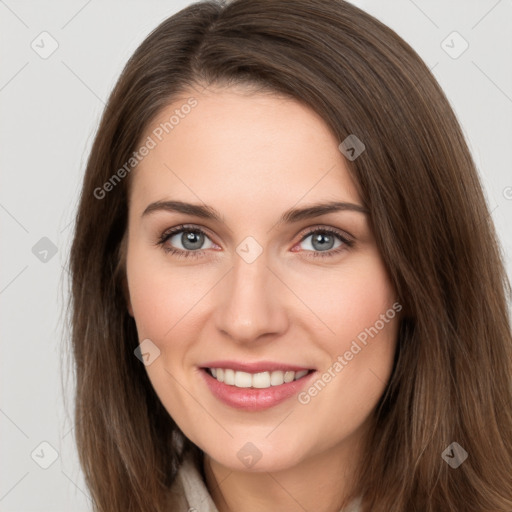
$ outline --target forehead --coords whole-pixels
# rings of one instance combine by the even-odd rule
[[[338,146],[339,142],[319,115],[306,105],[294,100],[271,94],[251,93],[239,88],[224,88],[181,96],[160,112],[144,133],[142,141],[152,140],[152,148],[132,172],[131,203],[135,209],[142,211],[147,203],[169,197],[215,204],[221,210],[238,207],[246,216],[263,206],[270,208],[274,205],[291,206],[303,198],[308,201],[332,199],[343,201],[361,202]]]

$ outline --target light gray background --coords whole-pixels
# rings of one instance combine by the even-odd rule
[[[74,213],[88,152],[104,103],[127,59],[150,31],[164,19],[192,2],[184,0],[118,1],[42,1],[0,0],[0,142],[0,218],[2,233],[0,276],[1,323],[2,337],[0,417],[0,511],[90,511],[90,501],[77,460],[72,431],[72,381],[61,383],[62,340],[66,338],[63,326],[68,274],[66,268]],[[435,74],[456,111],[481,174],[492,213],[505,253],[508,272],[512,275],[512,172],[510,146],[512,139],[512,0],[414,0],[353,0],[355,4],[382,20],[415,48]],[[42,31],[48,31],[60,46],[49,58],[43,60],[30,46]],[[449,56],[440,44],[455,30],[469,43],[469,47],[457,60]],[[33,254],[32,247],[45,236],[57,247],[57,254],[44,263]],[[37,464],[51,462],[52,450],[40,442],[52,444],[59,456],[47,470]],[[445,43],[460,49],[459,41]]]

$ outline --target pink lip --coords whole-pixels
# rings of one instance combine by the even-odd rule
[[[255,373],[267,371],[293,371],[310,370],[313,368],[309,368],[285,364],[277,362],[267,361],[263,361],[251,363],[224,360],[218,361],[208,362],[201,365],[202,368],[225,368],[232,369],[236,371],[242,371],[250,373]]]
[[[313,371],[309,374],[297,380],[277,386],[273,386],[264,389],[250,388],[240,388],[222,383],[218,381],[208,373],[206,369],[202,368],[200,372],[213,395],[225,404],[234,408],[249,411],[260,411],[277,405],[297,394],[309,382],[316,371]],[[212,366],[215,368],[220,368],[223,366]]]

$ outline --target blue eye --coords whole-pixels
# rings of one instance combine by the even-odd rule
[[[312,237],[311,241],[309,244],[312,249],[308,249],[308,252],[311,252],[313,257],[319,257],[332,256],[333,254],[337,254],[342,250],[353,245],[353,242],[347,238],[343,236],[336,230],[321,228],[314,231],[311,231],[305,235],[301,241],[301,243],[311,237]],[[334,246],[337,240],[339,242],[337,246]]]
[[[203,251],[201,248],[204,243],[205,239],[209,239],[203,230],[195,227],[181,226],[176,227],[166,231],[162,234],[157,244],[162,246],[163,250],[167,253],[173,254],[179,257],[196,257],[201,255]],[[166,242],[170,241],[174,238],[177,238],[170,247],[166,245]],[[178,242],[181,244],[182,248],[177,248],[173,245]]]
[[[205,250],[214,246],[210,239],[202,229],[192,226],[181,225],[163,232],[156,244],[161,245],[165,253],[173,254],[179,258],[184,257],[200,257]],[[307,257],[332,257],[349,248],[354,245],[354,241],[347,238],[342,232],[332,228],[318,228],[309,231],[303,236],[299,243],[302,243],[309,238],[313,237],[309,244],[311,248],[301,252],[310,253]],[[210,241],[210,245],[204,249],[203,245],[206,240]],[[174,238],[177,239],[169,246],[165,244]],[[181,244],[182,248],[175,248],[176,243]],[[337,240],[339,245],[334,246]]]

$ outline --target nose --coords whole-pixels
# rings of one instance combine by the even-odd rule
[[[254,261],[249,263],[235,253],[233,268],[217,287],[215,301],[216,306],[215,319],[217,329],[225,336],[240,344],[246,344],[263,338],[267,339],[281,335],[288,329],[288,317],[284,301],[287,295],[283,284],[269,268],[264,252]]]

